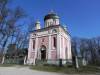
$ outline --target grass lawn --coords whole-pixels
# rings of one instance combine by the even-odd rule
[[[70,67],[66,66],[65,67],[51,66],[44,66],[40,65],[42,66],[38,65],[40,66],[32,66],[29,68],[36,70],[44,71],[53,72],[61,73],[65,73],[69,74],[67,73],[72,74],[84,73],[91,74],[96,73],[100,73],[100,69],[97,68],[93,66],[80,67],[79,69],[75,69],[74,67]]]
[[[30,69],[42,71],[55,72],[60,73],[73,74],[79,74],[77,73],[81,74],[79,73],[87,74],[91,74],[100,73],[100,69],[99,69],[95,66],[91,66],[81,67],[78,69],[73,68],[75,67],[69,66],[60,67],[53,65],[38,65],[34,66],[32,65],[28,67],[32,68]],[[12,67],[17,66],[23,67],[27,66],[29,65],[23,65],[9,64],[0,64],[0,67],[11,67],[14,66]]]
[[[24,65],[12,64],[0,64],[0,67],[10,67],[14,66],[12,67],[16,66],[25,67],[30,65]]]
[[[14,66],[16,64],[0,64],[0,67],[7,67]]]

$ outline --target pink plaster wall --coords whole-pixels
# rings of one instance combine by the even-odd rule
[[[57,35],[55,34],[56,35],[52,35],[51,38],[51,59],[55,60],[56,58],[57,60],[57,43],[56,44],[56,48],[55,48],[53,43],[54,43],[53,39],[55,36],[56,40],[56,43],[57,41]]]
[[[64,43],[65,53],[66,59],[67,57],[67,45],[68,43],[66,39],[64,37],[64,41],[66,41]]]
[[[61,36],[61,58],[63,58],[63,36]]]
[[[31,52],[30,54],[30,58],[34,58],[35,56],[35,52]]]
[[[56,50],[57,49],[57,45],[56,45],[56,48],[54,48],[54,45],[53,42],[55,42],[53,40],[54,37],[56,37],[56,41],[57,41],[57,35],[56,34],[51,36],[51,48],[52,50]],[[57,43],[56,43],[57,44]]]
[[[42,45],[46,46],[47,50],[48,48],[48,43],[49,45],[48,41],[49,43],[49,37],[48,36],[45,36],[38,38],[38,47],[39,49]],[[44,41],[41,40],[45,39],[44,40]]]
[[[57,58],[57,51],[56,50],[52,50],[51,53],[51,59],[56,60]]]

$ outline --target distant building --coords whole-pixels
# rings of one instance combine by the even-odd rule
[[[44,19],[44,28],[41,28],[40,23],[39,21],[36,21],[35,25],[35,29],[34,31],[30,33],[29,45],[28,52],[28,56],[27,63],[29,64],[33,64],[34,66],[37,62],[35,61],[39,60],[41,61],[45,60],[47,63],[52,64],[57,64],[59,63],[58,60],[61,59],[64,61],[61,63],[66,64],[67,61],[69,61],[70,62],[72,58],[71,49],[71,39],[67,29],[62,26],[61,27],[60,20],[60,19],[58,15],[53,12],[51,12],[45,16]],[[68,58],[70,60],[67,60]]]

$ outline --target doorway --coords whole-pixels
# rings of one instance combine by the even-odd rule
[[[43,44],[41,47],[41,60],[46,60],[46,48]]]

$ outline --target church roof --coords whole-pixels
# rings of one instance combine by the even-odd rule
[[[51,12],[44,17],[44,21],[48,19],[59,19],[59,17],[56,13],[52,12]]]

